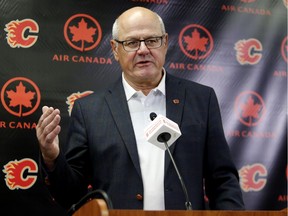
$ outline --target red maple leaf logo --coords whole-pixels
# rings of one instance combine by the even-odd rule
[[[252,124],[252,119],[254,118],[259,119],[259,112],[261,111],[262,105],[260,104],[255,103],[255,102],[251,95],[245,105],[244,104],[240,105],[243,112],[242,113],[242,117],[247,118],[249,118],[249,123]]]
[[[195,60],[206,59],[204,58],[208,57],[213,49],[214,44],[212,35],[211,34],[206,28],[200,25],[194,24],[190,24],[192,25],[188,25],[182,29],[180,33],[178,38],[178,42],[182,52],[188,57]]]
[[[18,86],[16,86],[16,92],[12,90],[6,91],[7,95],[7,96],[10,100],[11,98],[9,106],[12,107],[20,106],[19,107],[19,111],[18,116],[21,116],[22,114],[22,106],[24,106],[28,108],[32,107],[31,100],[34,98],[35,92],[30,92],[32,91],[24,92],[26,91],[26,87],[23,85],[21,81],[20,82]]]
[[[65,39],[70,46],[75,49],[82,52],[91,50],[98,46],[101,40],[102,36],[102,30],[100,25],[98,21],[93,17],[89,15],[85,14],[76,14],[72,16],[66,21],[66,22],[64,26],[64,35]]]
[[[82,18],[80,22],[78,22],[78,27],[74,26],[71,26],[69,27],[70,31],[73,35],[72,41],[76,42],[81,41],[82,41],[81,46],[81,50],[83,51],[85,47],[83,46],[85,45],[84,43],[85,41],[89,43],[93,43],[94,41],[92,36],[96,34],[95,33],[97,29],[92,27],[88,28],[87,27],[87,22],[85,22],[83,18]]]
[[[208,42],[208,38],[204,37],[200,37],[200,34],[197,29],[193,29],[195,30],[191,33],[191,37],[189,36],[185,36],[183,37],[185,42],[187,43],[186,49],[189,51],[193,51],[194,50],[196,51],[196,55],[195,55],[198,59],[198,51],[202,51],[202,52],[206,51],[206,46]]]
[[[258,125],[264,118],[266,112],[266,108],[265,103],[262,97],[258,93],[251,91],[244,91],[237,96],[234,106],[234,110],[236,114],[239,118],[240,122],[249,127]]]

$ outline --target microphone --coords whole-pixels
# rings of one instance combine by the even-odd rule
[[[176,172],[180,181],[186,200],[185,204],[186,210],[192,210],[192,205],[190,201],[186,187],[181,175],[178,169],[175,161],[170,151],[169,147],[181,136],[181,132],[179,128],[178,124],[177,124],[169,119],[161,115],[156,116],[158,115],[156,113],[152,112],[150,114],[150,119],[153,121],[145,128],[144,133],[147,141],[159,147],[164,150],[167,150]],[[164,142],[164,146],[163,148],[163,144]]]
[[[162,142],[166,141],[166,142],[171,138],[171,134],[167,132],[165,132],[161,133],[157,138],[157,141]],[[153,112],[151,112],[150,115],[150,119],[153,121],[157,116],[157,114]],[[179,131],[180,133],[180,130]]]
[[[151,112],[150,115],[150,119],[153,121],[157,116],[158,115],[154,112]]]
[[[153,112],[151,113],[150,114],[150,118],[152,121],[144,130],[144,135],[148,142],[149,142],[164,150],[166,150],[165,146],[163,144],[164,140],[166,142],[169,147],[181,136],[181,132],[178,125],[174,122],[162,115],[157,115],[157,114]]]
[[[104,198],[105,201],[107,205],[108,209],[113,209],[113,205],[111,200],[107,193],[103,190],[100,189],[94,190],[89,189],[91,190],[76,203],[71,206],[67,213],[68,216],[71,216],[88,201],[97,197],[97,195],[100,195],[100,197]]]

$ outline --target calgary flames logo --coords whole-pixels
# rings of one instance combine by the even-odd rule
[[[68,110],[70,116],[71,114],[74,103],[76,99],[84,97],[94,92],[92,91],[87,91],[80,93],[81,92],[73,93],[69,96],[67,98],[66,104],[68,104]]]
[[[39,29],[38,25],[34,20],[30,19],[25,19],[21,21],[17,20],[12,21],[5,25],[6,28],[4,29],[7,33],[6,37],[7,39],[7,43],[13,48],[17,48],[21,47],[24,48],[28,48],[34,45],[36,42],[38,38],[37,33],[39,33]]]
[[[240,179],[240,183],[242,190],[246,192],[253,191],[259,191],[263,189],[266,184],[267,180],[267,171],[265,167],[261,164],[256,164],[252,165],[248,165],[241,168],[239,172]]]
[[[6,174],[5,177],[5,181],[7,186],[10,190],[21,189],[28,189],[33,186],[37,179],[38,166],[37,166],[36,162],[30,159],[26,158],[19,161],[15,160],[10,162],[4,166],[3,172]]]
[[[261,60],[262,54],[259,52],[263,50],[262,45],[258,40],[252,38],[252,39],[245,40],[241,40],[236,43],[234,47],[234,48],[236,51],[236,57],[238,62],[242,65],[249,64],[253,65],[258,63]]]

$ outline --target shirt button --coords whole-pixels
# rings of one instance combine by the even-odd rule
[[[136,197],[137,200],[142,201],[143,200],[143,196],[141,194],[137,194]]]

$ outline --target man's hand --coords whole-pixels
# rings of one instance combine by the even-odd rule
[[[45,163],[48,169],[53,169],[55,162],[55,160],[59,154],[60,151],[59,146],[59,138],[58,136],[61,130],[61,128],[59,124],[61,119],[59,109],[55,109],[52,107],[43,106],[42,109],[42,113],[43,113],[40,118],[36,127],[36,134],[42,154]]]

